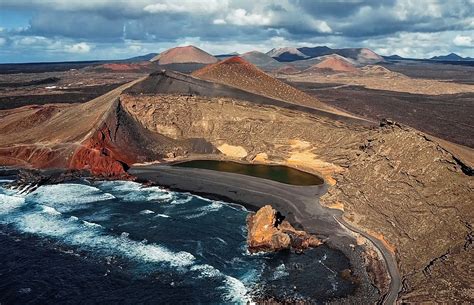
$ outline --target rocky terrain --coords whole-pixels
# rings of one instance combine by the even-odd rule
[[[400,73],[393,72],[385,67],[377,66],[366,66],[356,71],[352,71],[345,73],[328,74],[326,73],[317,73],[313,70],[306,72],[284,76],[286,80],[294,82],[326,83],[363,86],[364,88],[410,93],[417,94],[436,95],[474,92],[474,85],[439,81],[434,79],[414,78],[408,77]]]
[[[469,281],[472,261],[472,238],[474,187],[472,168],[460,157],[451,153],[438,143],[417,130],[389,121],[377,126],[368,126],[361,120],[347,120],[346,116],[325,112],[309,112],[305,108],[291,109],[286,106],[298,102],[304,105],[320,106],[324,104],[275,79],[235,57],[227,62],[210,66],[194,75],[244,89],[236,96],[219,97],[217,92],[230,92],[222,85],[195,81],[191,90],[181,84],[191,79],[180,76],[168,77],[162,72],[123,86],[85,104],[30,106],[0,112],[0,164],[6,165],[28,166],[41,168],[58,167],[89,170],[93,173],[118,177],[127,175],[126,170],[132,163],[154,161],[165,162],[182,159],[210,157],[231,160],[287,165],[321,174],[331,186],[321,202],[327,206],[344,210],[344,219],[382,241],[396,256],[404,284],[401,299],[407,302],[434,301],[439,302],[458,301],[470,302],[473,298],[473,289]],[[256,86],[260,83],[271,85],[268,89]],[[275,98],[276,103],[270,103],[269,96]],[[173,93],[175,89],[189,91]],[[233,79],[243,73],[244,78]],[[259,98],[241,99],[250,96]]]
[[[56,103],[82,103],[87,102],[112,90],[127,82],[135,80],[146,75],[146,69],[142,70],[141,66],[122,64],[105,64],[86,67],[78,70],[72,69],[65,71],[56,71],[36,73],[26,73],[0,74],[0,109],[10,109],[28,105],[38,105]],[[138,70],[134,69],[121,69],[124,67],[138,67]]]
[[[303,231],[297,230],[278,212],[270,205],[266,205],[258,210],[256,213],[249,214],[247,218],[248,237],[247,240],[248,247],[250,252],[253,253],[261,251],[278,251],[288,249],[292,249],[298,252],[301,252],[311,247],[317,247],[323,243],[318,238]]]
[[[428,94],[415,94],[385,90],[379,90],[369,89],[359,86],[324,83],[301,82],[290,84],[333,106],[372,121],[378,122],[384,118],[390,118],[442,139],[463,145],[453,149],[468,150],[467,154],[474,155],[474,125],[470,122],[474,121],[474,92],[468,93],[434,95]]]

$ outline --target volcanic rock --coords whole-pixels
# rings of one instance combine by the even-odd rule
[[[318,238],[303,231],[296,230],[288,221],[284,220],[283,216],[269,205],[266,205],[260,209],[254,214],[250,214],[247,219],[248,235],[248,247],[250,252],[269,251],[277,251],[285,249],[293,249],[299,252],[311,247],[316,247],[322,244],[322,242]]]
[[[162,53],[151,59],[152,62],[157,62],[161,65],[175,64],[184,63],[193,63],[210,64],[214,63],[218,61],[215,57],[208,53],[194,46],[190,46],[178,47],[172,48]]]
[[[325,110],[334,111],[334,109],[321,102],[316,99],[285,83],[272,77],[250,63],[241,58],[236,56],[215,64],[207,66],[194,72],[193,76],[238,88],[249,92],[299,105],[302,105]]]

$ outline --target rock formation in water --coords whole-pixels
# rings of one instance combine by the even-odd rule
[[[298,252],[300,252],[311,247],[317,247],[323,243],[318,238],[303,231],[297,230],[278,212],[269,205],[266,205],[260,209],[254,214],[250,214],[247,219],[248,235],[248,250],[253,253],[261,251],[277,251],[287,249],[293,249]]]

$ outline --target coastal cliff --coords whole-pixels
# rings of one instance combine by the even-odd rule
[[[298,252],[300,252],[311,247],[316,247],[322,244],[322,241],[316,237],[304,231],[296,230],[288,221],[284,220],[284,216],[283,216],[269,205],[266,205],[261,208],[255,213],[250,214],[247,219],[248,235],[248,250],[253,253],[261,251],[277,251],[287,249],[292,249]]]

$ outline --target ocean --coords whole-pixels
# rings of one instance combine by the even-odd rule
[[[268,298],[292,300],[301,299],[319,303],[353,294],[357,285],[340,276],[342,271],[351,267],[348,258],[340,251],[323,246],[298,254],[289,252],[249,254],[246,244],[246,218],[249,212],[241,205],[209,199],[183,192],[175,192],[156,187],[144,187],[138,183],[126,181],[111,181],[67,183],[41,186],[33,192],[24,194],[6,187],[8,180],[0,180],[0,304],[7,304],[172,304],[208,304],[241,303]]]

